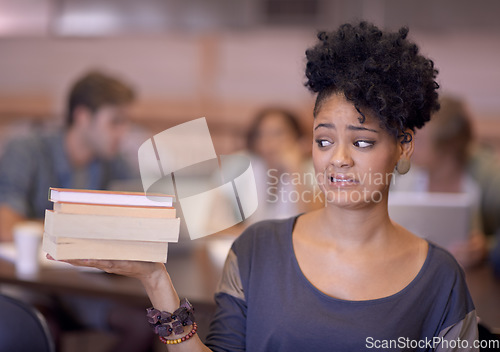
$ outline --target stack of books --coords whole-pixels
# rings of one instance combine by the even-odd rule
[[[50,188],[49,193],[49,200],[53,202],[53,210],[46,210],[42,249],[57,260],[84,259],[132,260],[166,263],[169,242],[178,242],[180,221],[173,206],[173,196],[159,195],[152,196],[137,192],[120,192]]]

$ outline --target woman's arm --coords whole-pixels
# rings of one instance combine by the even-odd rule
[[[107,272],[131,277],[139,279],[145,288],[154,308],[162,311],[173,312],[180,306],[180,301],[165,266],[161,263],[155,263],[132,261],[87,260],[69,260],[68,263],[77,266],[88,266],[97,268]],[[174,352],[210,352],[211,350],[203,344],[197,335],[193,335],[191,339],[176,345],[168,345],[168,350]],[[49,255],[48,258],[54,260]]]

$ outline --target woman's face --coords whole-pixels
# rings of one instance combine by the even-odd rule
[[[313,159],[317,180],[322,190],[326,196],[327,204],[334,204],[338,206],[356,208],[379,202],[386,199],[394,168],[401,155],[403,148],[401,143],[380,126],[379,120],[365,113],[366,120],[360,124],[361,115],[357,111],[353,104],[347,101],[343,94],[334,94],[323,102],[322,106],[314,121],[313,140]]]

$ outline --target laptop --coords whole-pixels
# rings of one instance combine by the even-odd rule
[[[473,213],[473,203],[471,199],[467,194],[461,193],[441,193],[419,192],[390,192],[388,204],[389,215],[391,219],[415,234],[432,242],[440,246],[448,249],[456,244],[467,240],[471,229],[471,224]]]

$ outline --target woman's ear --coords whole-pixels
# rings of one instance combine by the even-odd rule
[[[400,151],[400,158],[410,159],[413,153],[414,149],[414,132],[410,129],[406,129],[398,138],[399,145]]]
[[[406,174],[410,169],[411,164],[410,159],[414,149],[414,132],[410,129],[406,129],[402,134],[402,135],[398,137],[398,145],[400,153],[399,158],[396,165],[396,171],[400,174]]]

